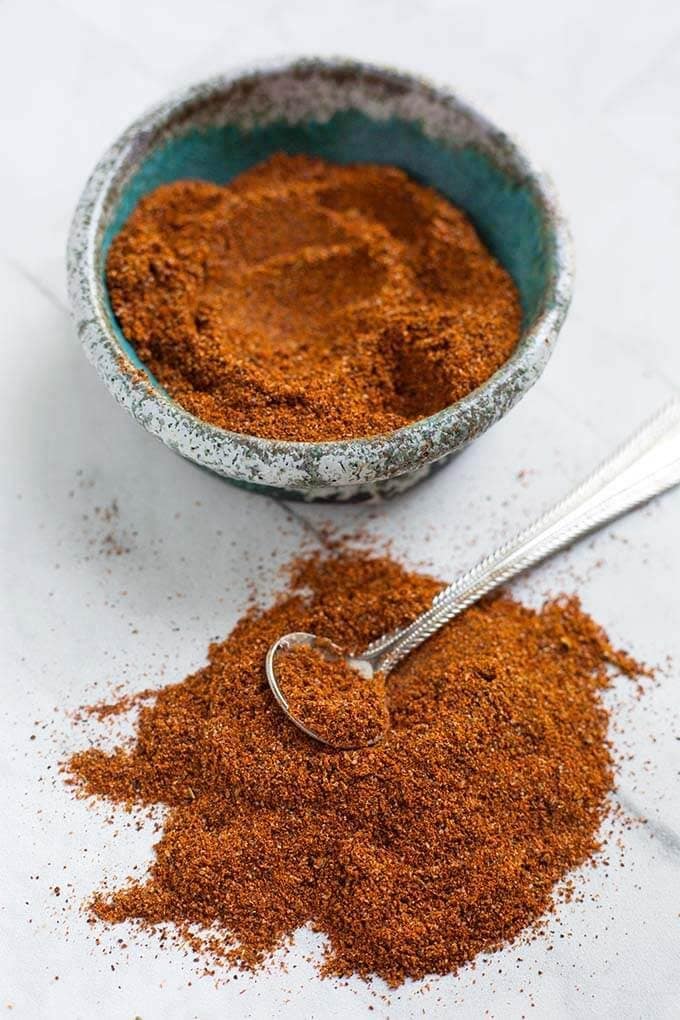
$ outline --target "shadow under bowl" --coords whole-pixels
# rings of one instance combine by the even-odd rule
[[[74,215],[68,246],[69,293],[79,335],[88,355],[108,389],[146,429],[179,454],[245,488],[286,499],[341,501],[396,495],[426,477],[502,417],[536,381],[549,358],[570,301],[572,281],[570,239],[551,186],[514,141],[454,95],[413,76],[352,61],[305,59],[226,76],[187,89],[151,110],[127,130],[104,155],[89,179]],[[461,400],[428,417],[384,435],[338,441],[313,443],[273,440],[231,432],[198,419],[173,400],[146,369],[122,333],[110,306],[105,279],[105,261],[110,244],[141,197],[161,184],[184,178],[199,178],[222,184],[277,151],[315,155],[337,163],[368,162],[394,165],[437,190],[467,212],[488,248],[511,274],[520,294],[523,316],[521,338],[511,357],[489,380]]]

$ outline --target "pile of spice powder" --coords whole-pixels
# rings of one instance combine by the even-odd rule
[[[107,280],[112,306],[124,332],[155,377],[180,404],[200,418],[233,431],[270,438],[303,441],[336,440],[387,432],[448,406],[480,385],[506,361],[519,340],[521,313],[517,290],[508,274],[487,251],[467,217],[450,202],[396,168],[376,165],[339,166],[308,157],[277,155],[242,174],[225,187],[197,180],[165,184],[143,198],[112,244],[107,261]]]
[[[169,810],[147,879],[93,898],[92,916],[111,923],[133,918],[148,928],[174,922],[178,938],[226,963],[254,969],[305,924],[327,937],[323,974],[378,976],[395,985],[406,979],[453,972],[475,956],[511,941],[554,907],[556,885],[598,850],[598,829],[607,812],[614,768],[607,739],[608,715],[601,698],[610,666],[633,676],[641,669],[630,657],[613,649],[602,629],[583,612],[576,598],[561,597],[536,612],[501,594],[467,610],[402,663],[386,682],[392,726],[378,745],[357,751],[334,751],[305,736],[284,717],[267,686],[263,665],[268,644],[285,632],[303,629],[360,648],[382,633],[404,624],[425,607],[441,585],[388,559],[347,551],[298,562],[288,590],[271,609],[248,611],[224,642],[210,646],[208,664],[182,682],[164,688],[140,711],[134,743],[110,754],[93,747],[74,755],[68,764],[69,779],[82,794],[101,796],[130,805],[166,804]]]
[[[276,675],[292,715],[333,747],[341,748],[360,747],[372,744],[382,738],[389,724],[384,676],[376,674],[369,679],[360,674],[342,659],[330,659],[322,650],[304,645],[298,645],[279,652],[276,658]]]

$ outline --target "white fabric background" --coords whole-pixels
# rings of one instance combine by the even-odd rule
[[[559,495],[680,384],[678,309],[680,8],[669,0],[559,4],[424,0],[266,3],[72,1],[32,4],[6,0],[0,6],[2,128],[0,252],[3,592],[1,736],[3,789],[0,1004],[10,1017],[91,1018],[382,1017],[676,1017],[680,998],[679,602],[679,492],[670,494],[534,573],[516,589],[534,601],[547,592],[579,589],[589,611],[640,658],[666,666],[659,684],[638,702],[627,684],[618,687],[616,746],[626,756],[618,786],[624,806],[649,818],[649,825],[620,831],[623,851],[613,847],[610,866],[585,875],[585,900],[562,909],[553,938],[513,948],[455,977],[407,987],[385,1001],[381,985],[320,983],[304,956],[314,940],[303,932],[283,971],[216,983],[196,975],[190,959],[119,930],[97,933],[87,925],[79,904],[106,878],[112,883],[148,860],[154,833],[105,824],[111,812],[73,800],[56,776],[59,756],[89,740],[55,705],[75,707],[102,695],[117,680],[130,689],[181,677],[202,662],[209,639],[224,635],[244,604],[251,577],[264,592],[271,578],[257,564],[274,568],[328,519],[393,538],[397,553],[448,578]],[[385,508],[286,508],[239,491],[181,461],[147,435],[114,404],[79,351],[64,297],[64,244],[70,216],[84,180],[103,149],[133,117],[173,88],[231,67],[292,53],[344,54],[404,66],[449,84],[518,136],[555,179],[574,230],[577,261],[576,297],[553,359],[539,384],[511,415],[429,483]],[[111,527],[131,554],[108,557],[101,545]],[[118,501],[120,517],[109,526],[94,511]]]

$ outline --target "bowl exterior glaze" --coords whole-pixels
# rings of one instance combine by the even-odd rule
[[[286,499],[341,501],[393,496],[425,478],[504,415],[536,381],[549,357],[570,302],[572,279],[570,237],[549,182],[531,164],[515,142],[455,96],[416,77],[351,61],[305,59],[221,77],[188,89],[150,111],[128,129],[101,159],[87,184],[74,215],[68,246],[69,293],[78,332],[86,352],[108,389],[146,429],[179,454],[245,488]],[[141,363],[120,329],[109,304],[104,275],[107,247],[141,196],[161,183],[189,176],[223,182],[277,150],[311,153],[339,162],[378,162],[395,164],[446,195],[468,212],[485,242],[515,278],[525,315],[521,339],[511,358],[482,386],[444,410],[386,435],[323,443],[284,442],[233,433],[197,419],[169,397]]]

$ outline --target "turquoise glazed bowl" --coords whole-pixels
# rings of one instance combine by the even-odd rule
[[[85,188],[74,217],[68,247],[69,290],[77,328],[87,354],[110,391],[144,427],[177,453],[245,488],[284,498],[344,501],[397,494],[430,474],[504,415],[535,382],[547,362],[568,307],[572,283],[569,235],[551,186],[514,141],[453,94],[410,75],[345,60],[304,59],[218,78],[188,89],[156,107],[131,126],[100,160]],[[336,162],[375,162],[395,165],[441,192],[468,213],[488,247],[512,275],[521,297],[524,318],[521,339],[511,358],[483,385],[458,402],[429,417],[385,435],[332,442],[308,443],[271,440],[230,432],[199,420],[172,400],[140,362],[112,314],[105,283],[105,259],[111,241],[141,197],[160,184],[182,178],[202,178],[222,184],[275,151],[309,153]]]

